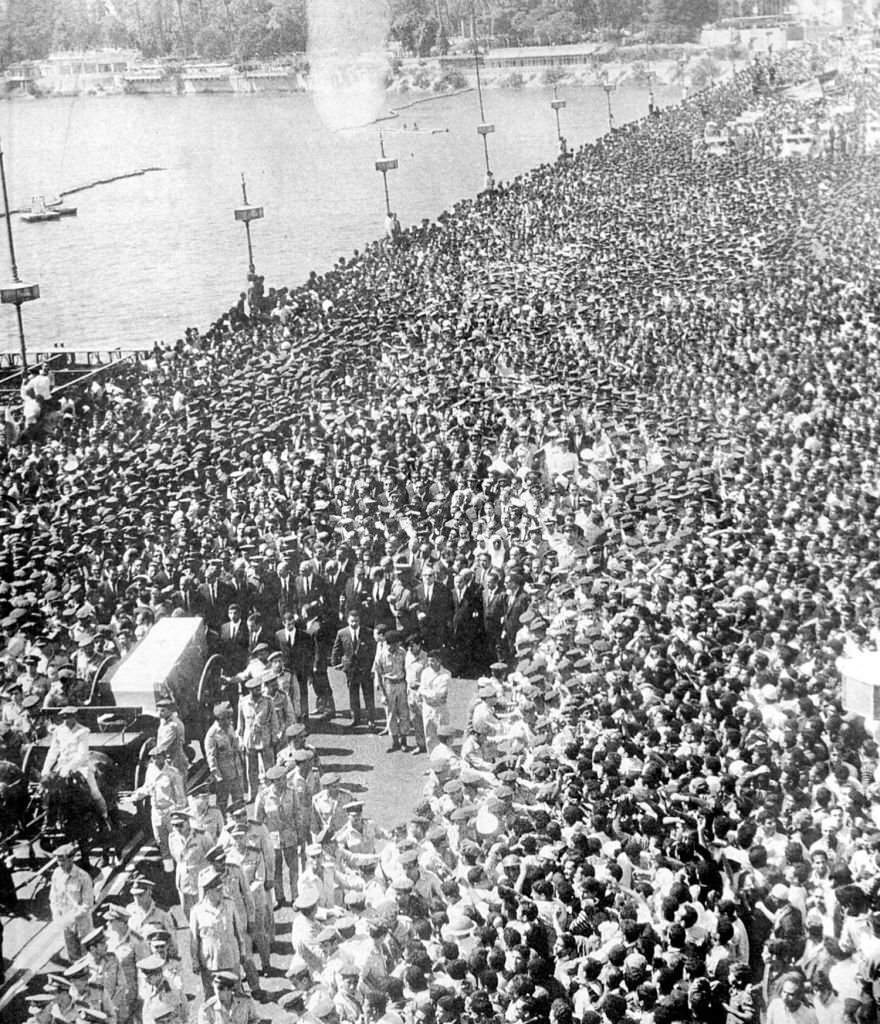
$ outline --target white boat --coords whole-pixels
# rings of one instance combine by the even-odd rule
[[[32,197],[30,210],[22,215],[22,220],[29,223],[33,223],[60,220],[62,215],[56,210],[50,209],[47,205],[43,196]]]

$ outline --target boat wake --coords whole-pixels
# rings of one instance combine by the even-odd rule
[[[64,197],[72,195],[127,179],[165,170],[163,167],[151,166],[100,179],[60,191],[57,195]],[[27,213],[30,207],[20,207],[9,210],[10,214]],[[5,217],[4,213],[0,210],[0,218]]]
[[[388,113],[361,124],[349,125],[338,130],[345,131],[367,127],[396,120],[400,117],[402,112],[419,105],[430,103],[475,91],[473,86],[420,98],[398,107],[392,107]],[[433,130],[430,134],[433,134],[449,130]],[[416,129],[407,131],[411,133],[420,132]],[[421,131],[422,134],[429,134],[427,131]]]

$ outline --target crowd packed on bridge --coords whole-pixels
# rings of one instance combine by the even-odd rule
[[[72,964],[32,1000],[36,1021],[186,1021],[186,985],[200,978],[204,1024],[256,1019],[275,939],[274,909],[294,904],[281,1019],[312,1021],[641,1024],[875,1021],[880,993],[880,758],[873,734],[841,705],[838,656],[880,641],[878,509],[878,159],[855,150],[786,164],[750,151],[716,160],[693,149],[706,121],[735,118],[754,98],[747,73],[355,255],[300,287],[252,294],[213,326],[91,384],[3,447],[3,740],[8,757],[46,720],[72,732],[99,660],[126,652],[164,615],[203,615],[230,682],[206,741],[214,792],[185,793],[184,723],[167,706],[149,786],[157,837],[173,871],[189,935],[153,902],[149,879],[93,914],[87,877],[63,849],[52,888]],[[377,728],[379,699],[399,764],[431,767],[424,798],[400,828],[385,834],[321,770],[307,736],[318,716],[343,718],[351,728]],[[444,695],[467,674],[478,679],[464,737],[449,735]],[[335,707],[327,677],[345,671],[351,706]],[[778,81],[798,80],[799,56],[779,60]]]

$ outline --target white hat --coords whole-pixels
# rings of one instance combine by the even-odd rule
[[[334,1002],[326,991],[319,989],[312,994],[307,1004],[307,1012],[313,1015],[320,1020],[324,1018],[335,1010]]]

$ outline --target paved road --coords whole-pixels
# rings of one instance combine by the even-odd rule
[[[390,743],[389,737],[370,733],[362,728],[353,733],[349,728],[349,720],[343,713],[337,718],[329,722],[313,720],[310,741],[320,754],[323,771],[336,771],[341,774],[343,787],[363,797],[365,804],[365,815],[387,829],[408,819],[420,799],[428,769],[428,756],[401,752],[387,753]],[[474,684],[472,680],[454,680],[450,690],[449,706],[451,723],[460,731],[464,723],[467,706],[473,696]],[[343,687],[335,686],[334,691],[336,706],[342,713],[348,708],[348,697]]]

